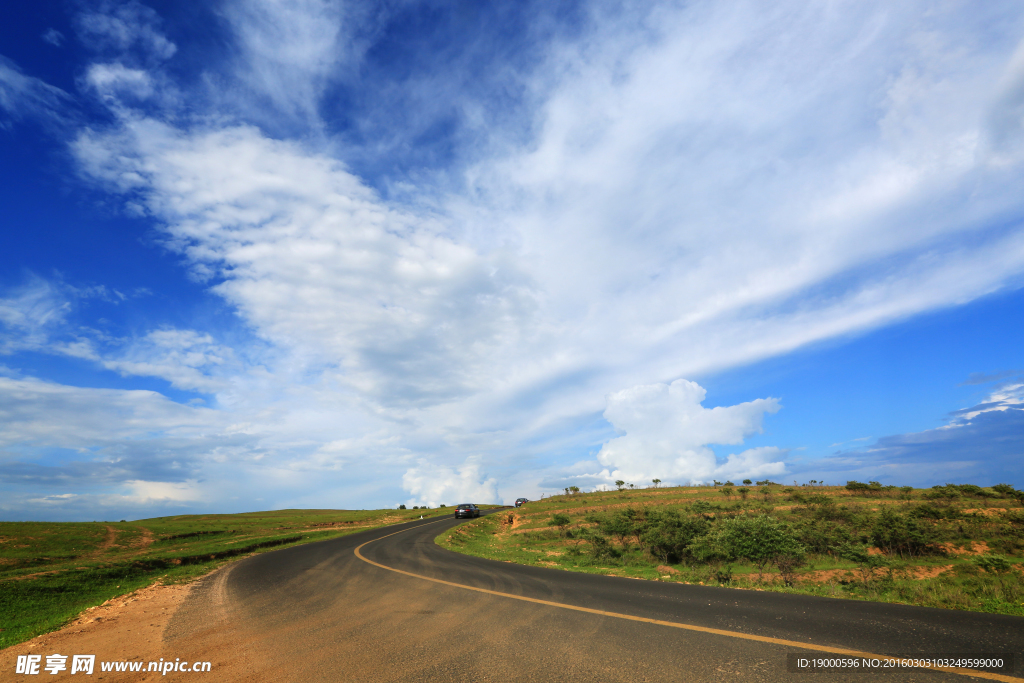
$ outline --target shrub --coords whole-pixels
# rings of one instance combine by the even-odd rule
[[[737,489],[737,491],[741,496],[745,501],[750,491],[750,489],[746,487],[741,487]]]
[[[841,558],[856,563],[860,572],[862,584],[869,586],[877,569],[888,566],[889,562],[885,557],[875,554],[871,554],[865,546],[847,542],[833,548],[834,553]]]
[[[871,529],[871,537],[873,544],[889,555],[911,556],[924,554],[934,540],[934,531],[919,524],[916,518],[906,515],[902,515],[893,509],[888,507],[882,510]]]
[[[567,534],[568,528],[571,523],[571,519],[565,514],[558,513],[552,516],[552,518],[548,520],[547,525],[549,526],[558,527],[560,534],[564,536]]]
[[[407,509],[405,504],[400,504],[398,509],[403,510]]]
[[[997,493],[1006,497],[1012,497],[1015,488],[1011,485],[1003,483],[995,485],[991,487],[993,491]]]
[[[1002,573],[1010,571],[1011,566],[1008,560],[1000,555],[989,554],[975,557],[971,561],[981,569],[989,573]]]
[[[616,549],[612,547],[608,540],[602,536],[594,534],[589,536],[589,553],[593,559],[598,560],[609,558],[617,558],[620,554]]]
[[[698,500],[689,505],[690,513],[699,514],[709,513],[714,510],[718,510],[719,507],[704,500]]]
[[[599,521],[598,528],[601,533],[612,536],[618,539],[624,550],[628,550],[631,543],[635,542],[642,546],[642,535],[646,527],[647,513],[643,508],[631,506],[619,511],[610,518]]]
[[[909,510],[907,514],[916,518],[923,518],[936,520],[961,518],[963,515],[958,509],[949,507],[945,508],[941,508],[932,503],[922,503]]]
[[[937,485],[932,487],[932,489],[924,494],[925,498],[934,500],[937,499],[946,499],[950,500],[962,497],[962,494],[958,486],[949,484],[942,486]]]
[[[801,563],[805,555],[805,549],[799,542],[790,525],[766,514],[755,516],[741,516],[726,520],[719,525],[718,534],[718,542],[732,557],[748,561],[757,567],[760,578],[766,568],[772,565],[779,566],[780,561],[786,563],[790,571]]]
[[[703,517],[680,516],[676,511],[667,510],[662,512],[652,511],[648,514],[641,533],[640,544],[654,557],[665,563],[674,564],[690,557],[687,549],[695,539],[707,533],[711,525],[710,521]]]
[[[845,525],[834,522],[816,519],[802,524],[795,528],[799,540],[811,552],[819,554],[834,554],[834,547],[852,542],[854,538],[850,531]]]

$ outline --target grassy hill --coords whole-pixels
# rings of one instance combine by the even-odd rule
[[[0,522],[0,649],[63,626],[85,609],[158,581],[169,583],[191,580],[234,558],[291,545],[323,540],[368,529],[452,512],[448,509],[346,511],[342,510],[287,510],[233,514],[187,515],[111,523]]]
[[[949,485],[925,490],[852,482],[845,487],[763,485],[758,487],[735,486],[654,488],[559,495],[455,527],[435,539],[442,547],[486,558],[577,571],[673,582],[799,593],[1019,615],[1024,615],[1024,513],[1021,493],[1008,486]]]

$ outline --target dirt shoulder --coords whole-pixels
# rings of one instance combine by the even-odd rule
[[[164,678],[160,673],[121,673],[100,671],[100,661],[142,661],[144,670],[150,661],[158,661],[161,657],[173,659],[175,655],[164,651],[164,634],[171,618],[186,598],[194,584],[163,585],[155,584],[88,609],[74,621],[61,629],[32,639],[0,651],[0,672],[15,673],[18,655],[42,655],[40,673],[50,675],[44,669],[47,655],[57,654],[68,655],[66,675],[71,671],[71,655],[97,655],[94,671],[95,680],[112,681],[149,681]]]

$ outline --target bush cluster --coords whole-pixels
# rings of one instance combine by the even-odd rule
[[[955,496],[1008,496],[1017,492],[1009,485],[998,485],[990,490],[967,484],[936,487],[940,495],[912,506],[884,506],[877,512],[838,505],[835,498],[818,493],[801,493],[791,490],[790,498],[803,506],[793,509],[791,519],[783,520],[774,515],[766,497],[760,513],[701,500],[681,509],[630,506],[607,515],[589,514],[585,526],[574,526],[574,520],[565,514],[555,514],[548,523],[564,538],[572,540],[568,548],[573,555],[589,554],[593,560],[620,559],[628,563],[644,558],[652,562],[708,567],[728,575],[730,562],[749,562],[761,576],[770,569],[777,569],[788,584],[794,570],[804,564],[809,554],[856,562],[866,575],[893,562],[922,556],[946,554],[941,543],[956,539],[956,523],[962,537],[965,525],[977,520],[939,498]],[[907,487],[883,486],[879,483],[850,481],[845,488],[868,493],[896,490],[905,494]],[[1012,529],[1024,522],[1024,515],[1006,517]],[[1016,534],[1005,543],[1008,551],[1016,548]],[[882,555],[871,555],[867,549],[877,547]],[[731,497],[733,490],[727,485],[722,492]],[[1000,566],[995,559],[991,567]]]
[[[683,511],[632,506],[623,509],[609,516],[588,516],[591,527],[572,530],[570,518],[563,514],[554,515],[548,523],[559,528],[562,535],[580,542],[586,540],[589,553],[595,559],[618,558],[634,549],[650,559],[669,564],[685,563],[712,566],[720,580],[732,574],[725,565],[737,561],[745,561],[757,568],[759,575],[772,568],[778,569],[787,583],[791,582],[794,570],[803,564],[807,550],[792,525],[768,514],[742,514],[721,517],[710,512],[716,507],[701,500]]]

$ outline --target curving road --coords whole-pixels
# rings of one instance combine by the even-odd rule
[[[203,579],[173,618],[165,634],[165,650],[177,657],[210,660],[217,681],[708,681],[723,677],[754,681],[800,680],[865,682],[881,676],[894,681],[968,681],[976,678],[935,671],[807,673],[789,673],[786,655],[829,657],[842,650],[878,654],[930,654],[1013,653],[1017,671],[1024,671],[1024,618],[595,576],[491,561],[450,552],[432,543],[435,536],[458,521],[448,518],[420,521],[254,556]],[[1021,680],[1019,674],[987,674],[988,680]]]

